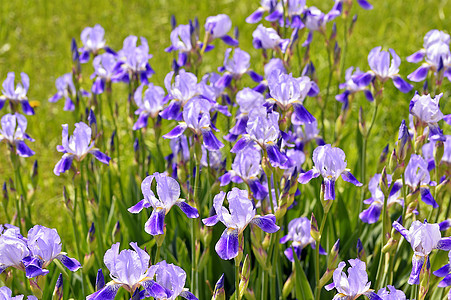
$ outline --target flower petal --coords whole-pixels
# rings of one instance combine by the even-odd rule
[[[68,256],[61,254],[59,254],[56,258],[67,268],[71,271],[75,272],[76,271],[81,268],[81,264],[75,259],[73,258],[69,258]]]
[[[198,210],[190,205],[184,201],[177,201],[176,204],[188,218],[198,218],[199,216]]]
[[[238,238],[238,230],[236,229],[232,229],[226,228],[228,229],[225,229],[216,245],[215,244],[215,249],[220,258],[224,260],[229,260],[235,258],[238,254],[239,243]]]
[[[356,186],[362,186],[362,183],[361,183],[354,177],[352,173],[348,171],[344,171],[341,175],[341,176],[343,180],[351,183],[355,185]]]
[[[276,217],[271,214],[267,214],[269,215],[261,216],[255,216],[252,220],[251,222],[259,227],[264,231],[269,233],[273,233],[277,232],[280,228],[280,227],[276,225]]]
[[[150,217],[146,223],[145,226],[145,230],[148,234],[155,235],[159,235],[164,234],[164,227],[165,209],[154,209]]]

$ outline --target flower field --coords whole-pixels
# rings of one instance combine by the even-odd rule
[[[0,182],[2,189],[0,215],[0,299],[133,299],[349,299],[451,299],[451,54],[450,50],[451,4],[446,1],[335,0],[187,1],[71,1],[59,2],[18,0],[2,3],[0,25]]]

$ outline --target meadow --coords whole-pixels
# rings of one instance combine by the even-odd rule
[[[119,241],[121,249],[129,249],[129,243],[134,242],[148,253],[152,265],[164,260],[186,271],[186,287],[197,299],[332,299],[338,290],[347,300],[373,296],[370,291],[348,295],[339,289],[328,291],[323,287],[335,280],[334,270],[350,259],[359,259],[375,293],[389,285],[403,291],[409,299],[445,299],[449,290],[433,272],[448,263],[449,210],[451,197],[449,135],[451,131],[446,119],[437,121],[441,129],[434,137],[437,122],[426,122],[416,115],[413,124],[409,124],[415,93],[435,97],[441,93],[440,109],[444,116],[451,114],[449,102],[451,84],[445,74],[451,67],[451,54],[436,73],[432,68],[427,76],[428,85],[407,79],[422,63],[409,63],[406,58],[423,47],[423,37],[434,28],[449,34],[451,27],[451,2],[445,1],[371,0],[372,9],[365,10],[354,1],[344,1],[340,13],[313,33],[311,44],[304,47],[310,28],[299,29],[264,20],[251,24],[245,20],[260,6],[259,1],[105,1],[5,1],[0,6],[0,80],[6,79],[8,72],[14,72],[18,83],[21,71],[29,75],[30,83],[26,97],[36,113],[27,117],[27,132],[35,141],[25,143],[36,153],[29,157],[19,157],[7,139],[1,143],[0,180],[4,187],[0,223],[17,225],[23,237],[35,224],[57,229],[65,253],[82,265],[73,273],[63,261],[37,267],[50,273],[29,277],[25,271],[30,262],[23,261],[0,274],[1,283],[11,289],[14,295],[34,295],[40,299],[82,299],[104,288],[98,281],[98,270],[102,268],[106,283],[112,270],[104,264],[104,253]],[[155,73],[147,81],[165,89],[152,100],[165,101],[155,115],[149,115],[146,126],[133,129],[138,119],[137,87],[149,88],[142,74],[124,69],[128,62],[115,68],[116,78],[106,83],[103,93],[92,93],[93,52],[86,63],[78,63],[83,52],[71,50],[72,38],[82,48],[80,35],[85,28],[97,25],[104,28],[106,45],[117,54],[128,36],[145,37],[152,58],[147,61]],[[380,45],[383,51],[394,49],[401,60],[398,75],[413,88],[394,87],[391,79],[372,71],[354,81],[359,90],[338,86],[345,81],[345,70],[352,66],[369,72],[368,53]],[[167,89],[165,77],[173,69],[175,77],[190,71],[199,83],[205,74],[215,72],[223,76],[221,84],[209,77],[204,81],[213,98],[197,94],[183,103],[183,124],[157,116],[180,96],[175,90],[189,93],[191,86],[179,87]],[[204,220],[219,213],[215,204],[221,190],[227,194],[225,208],[237,205],[231,197],[232,187],[247,191],[235,197],[248,199],[251,207],[240,203],[231,215],[246,210],[238,223],[255,213],[264,216],[237,233],[238,255],[230,256],[236,228],[219,218],[230,229],[227,243],[220,238],[225,226]],[[92,140],[100,152],[83,153],[57,176],[54,169],[63,154],[56,150],[61,143],[62,125],[67,123],[70,137],[77,122],[85,122],[92,132]],[[400,226],[408,227],[425,219],[431,224],[440,223],[442,245],[437,241],[417,267],[419,282],[411,283],[412,259],[416,257]],[[254,88],[261,96],[268,115],[257,118],[232,140],[224,139],[245,109],[236,104],[239,91],[247,87]],[[171,271],[162,267],[157,287],[123,285],[115,299],[143,299],[145,291],[158,299],[177,297]],[[236,41],[250,56],[250,70],[237,75],[230,70],[217,70],[224,65],[224,53]],[[186,53],[186,63],[180,63],[179,50],[165,51],[171,44],[170,33],[179,24],[187,24],[194,23],[190,41],[195,49]],[[155,195],[159,199],[168,198],[181,208],[167,206],[163,234],[160,220],[146,223],[153,214],[151,208],[132,214],[127,210],[144,198],[153,203]],[[233,40],[227,44],[219,38],[204,39],[206,18],[220,14],[229,15],[233,27],[226,33]],[[417,155],[436,164],[425,172],[430,180],[407,186],[405,170],[411,158]],[[75,106],[73,111],[63,111],[65,99],[52,104],[49,100],[57,91],[55,80],[67,72],[75,83],[74,91],[69,90]],[[287,39],[288,46],[277,43],[269,50],[252,35],[260,23],[276,29],[280,39]],[[376,190],[383,203],[378,208],[382,216],[373,222],[363,221],[360,213],[369,207],[362,200],[375,197]],[[265,73],[265,64],[272,58],[283,58],[282,68],[293,76],[274,78]],[[297,242],[278,243],[282,237],[289,235],[290,221],[301,217],[313,225],[297,229]],[[247,179],[237,172],[238,164],[251,173],[253,160],[240,153],[258,151],[257,173]],[[341,164],[339,152],[330,152],[324,144],[344,150],[347,170],[330,171]],[[306,124],[311,123],[310,115],[318,121],[318,134],[312,139],[307,138]],[[335,1],[307,1],[307,6],[316,6],[324,12],[330,11]],[[430,243],[431,229],[423,224],[417,243]],[[344,113],[343,104],[334,98],[346,90],[350,90],[348,110]],[[7,100],[0,115],[23,110]],[[0,247],[0,271],[9,250],[5,241]],[[294,78],[303,77],[312,90],[298,91],[301,86]],[[149,190],[141,190],[143,181],[156,172],[160,172],[148,186]],[[312,158],[315,149],[321,149],[326,165]],[[305,94],[288,104],[279,99],[297,93]],[[186,130],[188,154],[178,131],[187,124]],[[61,291],[53,290],[61,272],[64,284]],[[257,134],[274,135],[273,129],[278,137],[263,141]],[[307,176],[312,168],[322,175],[312,179]],[[370,179],[377,173],[382,173],[382,179],[371,184]],[[299,151],[297,158],[287,159],[289,150]],[[203,117],[209,120],[204,127],[194,128]],[[426,184],[438,207],[424,193]],[[217,240],[224,241],[225,252],[218,251]],[[428,157],[422,145],[431,142]],[[114,299],[98,292],[96,299]],[[388,204],[393,197],[404,205]],[[164,184],[173,189],[163,196]],[[374,100],[368,102],[366,91],[370,91]],[[215,47],[206,52],[205,41]],[[305,23],[307,16],[306,10],[300,13]],[[290,91],[284,91],[284,85],[292,84]],[[94,55],[109,53],[103,48]],[[225,282],[216,284],[223,273]],[[280,14],[289,16],[286,6]],[[32,258],[32,246],[25,246]],[[320,243],[323,249],[308,246]],[[290,250],[299,254],[286,257]],[[305,67],[314,64],[314,72]],[[274,124],[269,116],[278,116]]]

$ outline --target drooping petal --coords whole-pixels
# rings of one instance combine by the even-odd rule
[[[169,106],[164,109],[164,110],[160,112],[160,116],[164,119],[171,120],[177,120],[179,117],[180,113],[181,105],[180,101],[172,101],[169,105]]]
[[[20,103],[22,103],[22,107],[23,111],[26,115],[34,115],[35,113],[33,108],[32,108],[27,100],[25,100]]]
[[[451,266],[450,264],[446,264],[446,265],[433,272],[434,275],[438,277],[443,277],[447,275],[451,272]]]
[[[370,10],[374,8],[373,7],[367,0],[357,0],[358,4],[364,9],[366,10]]]
[[[120,288],[120,284],[116,284],[112,281],[105,286],[105,287],[98,291],[86,297],[86,300],[114,300],[119,288]]]
[[[173,139],[180,137],[186,129],[187,127],[186,123],[183,122],[181,123],[175,127],[168,133],[162,136],[164,137],[162,138]]]
[[[35,153],[34,151],[29,148],[23,140],[20,140],[16,142],[16,151],[19,156],[24,157],[29,157],[34,155]]]
[[[135,214],[141,212],[142,209],[150,207],[150,203],[145,199],[143,199],[133,206],[128,209],[129,212]]]
[[[195,295],[188,291],[182,291],[179,296],[189,300],[198,300],[198,299]]]
[[[447,287],[451,285],[451,274],[448,274],[439,282],[438,287],[445,288],[443,287]],[[435,271],[434,274],[435,276]],[[440,275],[439,277],[441,277]]]
[[[164,227],[165,209],[154,209],[150,217],[146,223],[145,226],[145,230],[148,234],[155,235],[159,235],[164,234]]]
[[[220,258],[224,260],[227,260],[235,258],[238,254],[239,243],[238,238],[238,230],[236,229],[227,229],[229,228],[225,229],[216,245],[215,244],[215,249]]]
[[[309,112],[307,110],[303,105],[299,104],[294,104],[293,106],[296,114],[297,118],[305,123],[310,124],[316,121],[315,117]]]
[[[263,216],[256,216],[252,219],[251,223],[255,224],[256,225],[266,232],[271,233],[277,232],[280,228],[280,227],[276,225],[276,219],[274,215],[270,214]]]
[[[94,155],[95,158],[101,162],[107,165],[109,165],[109,160],[110,162],[111,158],[99,150],[97,149],[93,149],[89,151],[89,152]]]
[[[139,115],[138,119],[133,126],[133,130],[137,130],[142,128],[147,127],[149,114],[143,112]]]
[[[359,218],[365,223],[372,224],[376,223],[379,219],[381,213],[382,207],[379,205],[375,205],[377,204],[373,205],[370,205],[370,207],[359,214]]]
[[[396,88],[400,91],[404,93],[407,93],[411,91],[413,87],[412,85],[408,83],[403,79],[399,76],[395,76],[394,78],[393,76],[393,83]]]
[[[451,249],[451,237],[444,237],[446,238],[442,238],[438,243],[436,247],[437,249],[445,251],[450,251]]]
[[[225,146],[224,145],[213,133],[210,129],[208,130],[202,130],[203,142],[203,144],[207,150],[211,151],[215,151],[220,149]]]
[[[276,145],[271,145],[266,147],[268,157],[270,162],[273,167],[277,167],[282,169],[286,169],[291,167],[290,164],[291,161],[289,159],[286,155],[281,153],[279,149]]]
[[[65,154],[64,154],[61,159],[55,166],[53,171],[55,175],[59,176],[60,174],[65,172],[71,168],[72,162],[74,157],[73,155]]]
[[[241,138],[241,139],[237,141],[230,151],[232,153],[236,153],[242,150],[248,146],[251,142],[252,141],[246,138]]]
[[[427,204],[432,206],[433,208],[437,208],[438,206],[438,204],[433,197],[429,189],[427,188],[420,188],[421,198],[422,201]]]
[[[407,76],[408,79],[414,82],[420,82],[425,80],[428,74],[429,70],[429,66],[425,65],[426,66],[421,66],[412,73]]]
[[[75,259],[74,258],[70,258],[67,256],[63,254],[61,254],[56,257],[65,267],[74,272],[81,268],[81,264]]]
[[[421,270],[423,266],[425,258],[424,256],[421,256],[414,254],[412,258],[412,269],[408,282],[411,285],[420,283],[420,278],[419,280]]]
[[[159,284],[152,280],[146,280],[141,282],[141,284],[146,291],[148,292],[150,296],[155,298],[156,299],[163,299],[171,297],[171,295],[167,293],[170,291],[166,289]]]
[[[206,218],[202,219],[202,222],[207,226],[213,226],[218,223],[219,219],[217,215],[213,215],[213,216]]]
[[[344,171],[341,175],[341,176],[343,180],[351,183],[355,185],[356,186],[362,186],[362,183],[361,183],[354,177],[352,173],[348,171]]]
[[[184,201],[177,201],[176,204],[188,218],[198,218],[199,216],[198,210],[190,205]]]
[[[235,47],[239,45],[239,44],[238,40],[234,39],[230,36],[228,35],[224,35],[226,36],[221,37],[221,40],[226,44],[230,46],[231,46]]]
[[[325,187],[324,198],[326,200],[335,200],[335,181],[333,180],[325,179],[324,183]]]
[[[409,233],[410,232],[399,223],[396,221],[394,221],[392,225],[394,229],[398,231],[406,240],[410,242]]]
[[[321,174],[320,173],[315,171],[316,170],[310,170],[304,173],[301,173],[298,178],[298,182],[302,184],[306,184],[307,183],[312,179],[317,177]]]
[[[363,294],[364,295],[370,300],[384,300],[381,297],[374,292],[372,291],[368,291]]]

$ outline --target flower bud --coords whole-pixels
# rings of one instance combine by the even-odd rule
[[[338,256],[340,240],[338,239],[334,245],[332,247],[330,252],[328,256],[327,269],[334,269],[337,267],[338,263]]]
[[[104,287],[105,286],[105,282],[103,273],[102,269],[99,269],[97,273],[95,287],[96,287],[96,291],[98,291]]]
[[[390,174],[394,174],[392,173],[397,169],[398,165],[398,157],[394,148],[392,152],[392,153],[389,159],[387,172]]]
[[[293,278],[293,274],[292,272],[286,281],[283,286],[282,293],[283,297],[281,298],[286,299],[293,289],[295,283],[295,279]]]
[[[43,276],[39,276],[35,278],[37,279],[31,279],[29,280],[30,284],[30,287],[33,294],[35,296],[39,299],[42,299],[43,295],[43,291],[39,284],[40,282],[37,281],[42,281],[41,278],[46,278]]]
[[[7,187],[6,181],[5,181],[2,187],[3,200],[2,198],[3,206],[6,207],[7,207],[9,201],[9,197]]]
[[[377,169],[379,173],[380,171],[386,163],[389,149],[389,145],[387,144],[382,151],[379,157],[379,158]],[[390,172],[387,170],[390,175],[393,172]]]
[[[363,247],[363,245],[360,239],[358,239],[357,244],[357,257],[362,261],[366,263],[366,255],[365,251]]]
[[[95,226],[93,221],[91,225],[91,226],[88,231],[87,238],[87,242],[91,250],[95,250],[95,246],[96,246],[95,242],[96,238],[95,233]]]
[[[224,274],[222,274],[215,286],[214,293],[212,299],[213,300],[225,300],[224,280]]]
[[[381,175],[379,181],[379,186],[384,195],[384,197],[388,198],[389,190],[389,186],[388,182],[387,173],[386,167],[384,167],[381,173]]]
[[[313,213],[312,212],[310,223],[311,221],[311,229],[310,233],[313,239],[317,242],[319,242],[320,237],[320,233],[318,228],[318,224],[316,219]]]
[[[53,294],[53,296],[52,300],[61,300],[63,297],[63,278],[62,273],[60,273],[57,280]]]
[[[89,252],[91,253],[85,254],[83,264],[83,269],[87,272],[91,269],[95,261],[95,257],[94,252]]]
[[[245,292],[248,286],[249,281],[250,277],[250,269],[251,271],[250,264],[250,260],[248,254],[245,257],[241,273],[241,277],[239,285],[239,299],[243,299],[244,292]]]
[[[176,18],[174,14],[172,14],[171,17],[170,22],[172,30],[176,28],[174,27],[177,27],[177,23]]]
[[[113,243],[117,241],[118,241],[118,239],[120,232],[120,223],[121,222],[117,221],[113,229],[112,233],[112,237]]]
[[[443,141],[437,141],[434,148],[434,153],[433,153],[436,166],[439,166],[441,160],[444,154],[444,145]]]

